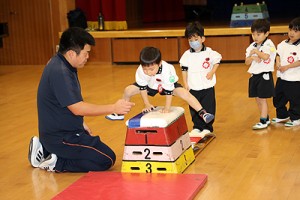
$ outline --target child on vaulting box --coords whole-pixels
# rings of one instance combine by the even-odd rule
[[[187,102],[198,114],[204,122],[209,123],[214,119],[214,115],[206,112],[206,111],[193,95],[192,95],[178,83],[178,77],[175,70],[174,66],[162,60],[161,53],[159,49],[154,47],[144,47],[140,53],[140,64],[136,72],[136,82],[131,85],[127,86],[124,91],[123,99],[129,101],[131,97],[140,93],[146,107],[141,111],[145,112],[149,112],[153,110],[154,106],[149,102],[148,95],[153,97],[158,93],[166,96],[166,100],[165,105],[160,111],[163,113],[168,113],[170,109],[173,96],[177,96],[181,98]],[[120,115],[114,113],[106,116],[106,118],[110,120],[124,120],[124,115]]]

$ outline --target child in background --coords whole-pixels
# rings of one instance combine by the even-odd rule
[[[276,54],[276,49],[272,41],[268,37],[270,29],[270,24],[268,20],[263,19],[259,19],[254,21],[251,27],[252,37],[254,42],[246,49],[246,55],[245,64],[250,66],[247,72],[251,74],[249,81],[249,98],[255,98],[259,109],[260,115],[260,121],[252,127],[254,130],[267,128],[270,123],[268,112],[269,112],[268,107],[267,99],[274,96],[274,85],[272,73],[274,70],[274,66]]]
[[[204,29],[200,23],[196,21],[188,24],[185,30],[185,36],[188,40],[190,47],[190,49],[184,52],[179,62],[182,70],[183,82],[184,86],[198,101],[202,105],[206,108],[208,112],[215,115],[216,109],[215,89],[214,87],[216,83],[216,71],[219,66],[222,57],[219,53],[204,45],[205,38],[204,35]],[[190,113],[194,124],[193,129],[190,133],[190,137],[204,137],[209,134],[212,134],[213,130],[213,126],[214,120],[209,123],[204,123],[204,121],[200,120],[199,116],[195,110],[190,106]]]
[[[214,118],[214,115],[207,113],[205,109],[201,105],[194,96],[193,96],[177,82],[178,80],[174,66],[166,62],[161,59],[161,54],[160,50],[154,47],[145,47],[140,54],[140,64],[136,72],[136,82],[131,85],[127,86],[124,91],[123,98],[127,101],[129,101],[131,97],[140,93],[146,107],[141,111],[145,112],[149,112],[155,108],[149,101],[148,96],[154,96],[158,93],[161,95],[165,95],[166,99],[165,105],[160,112],[164,113],[168,113],[170,109],[173,95],[181,98],[186,101],[189,105],[195,109],[200,117],[207,123],[211,122]],[[107,119],[112,120],[124,120],[124,115],[111,114],[106,116]]]
[[[274,123],[286,122],[285,126],[289,127],[296,126],[300,126],[300,17],[299,17],[292,20],[289,25],[288,35],[288,39],[281,42],[277,47],[277,55],[276,59],[277,73],[277,79],[275,89],[275,95],[273,99],[273,104],[276,108],[276,118],[273,118],[272,121]],[[289,109],[285,106],[289,103]],[[287,120],[290,119],[290,121]]]

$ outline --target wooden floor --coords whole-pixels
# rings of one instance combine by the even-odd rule
[[[215,132],[217,136],[196,159],[194,163],[183,173],[188,174],[201,173],[208,174],[208,181],[205,186],[196,197],[196,199],[213,200],[259,200],[264,199],[293,200],[300,199],[300,127],[289,128],[279,125],[272,125],[265,130],[255,131],[251,129],[252,125],[258,121],[259,115],[255,100],[247,98],[248,79],[247,68],[242,62],[233,64],[221,64],[218,70],[216,91],[217,103],[217,111],[215,125]],[[0,178],[0,199],[50,199],[81,177],[85,173],[65,173],[59,174],[46,172],[42,170],[31,168],[27,158],[29,141],[32,135],[38,135],[37,126],[36,93],[43,66],[0,66],[0,125],[1,129],[0,138],[0,159],[1,163]],[[134,75],[137,65],[88,64],[85,68],[78,70],[85,101],[96,103],[105,104],[113,102],[122,96],[123,88],[134,81]],[[99,134],[103,140],[114,149],[117,155],[117,161],[111,171],[120,172],[126,131],[125,121],[113,122],[106,120],[103,115],[99,117],[87,117],[86,121],[95,134]],[[174,96],[173,105],[185,108],[185,114],[190,131],[192,126],[187,104]],[[140,97],[137,96],[131,99],[137,104],[126,117],[127,120],[141,111],[143,104]],[[163,105],[164,97],[156,96],[152,101],[154,105]],[[270,100],[270,116],[274,117],[275,111]],[[181,79],[179,66],[175,64],[177,69]]]

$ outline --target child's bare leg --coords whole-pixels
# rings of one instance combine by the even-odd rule
[[[140,93],[140,91],[138,87],[134,85],[131,85],[127,86],[124,90],[123,96],[122,98],[127,101],[130,101],[130,99],[132,96]],[[113,113],[112,114],[106,115],[105,118],[111,120],[124,120],[124,115]]]
[[[267,118],[268,116],[268,108],[267,99],[263,98],[256,98],[256,100],[260,113],[260,117],[263,118]]]
[[[260,112],[260,122],[256,124],[252,127],[254,130],[267,128],[270,123],[268,113],[268,108],[267,99],[263,98],[255,98]]]
[[[136,86],[134,85],[131,85],[127,86],[124,90],[123,99],[127,100],[125,101],[130,101],[130,98],[135,95],[140,93],[140,89]]]
[[[201,110],[203,108],[201,104],[199,102],[190,92],[183,88],[180,87],[175,89],[174,90],[173,92],[174,96],[177,96],[184,100],[193,108],[197,111]]]

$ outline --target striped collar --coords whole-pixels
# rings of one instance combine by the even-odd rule
[[[291,44],[296,46],[300,44],[300,39],[299,39],[293,43]],[[284,42],[289,43],[290,39],[288,39]]]
[[[265,42],[266,42],[268,38],[266,38],[261,44],[260,46],[263,46]],[[258,44],[257,43],[253,43],[255,44],[252,46],[257,47],[258,47]]]

